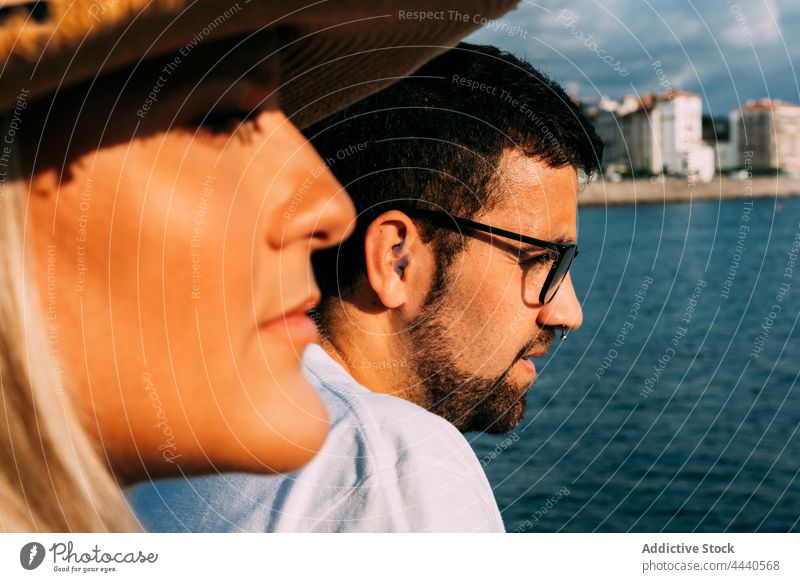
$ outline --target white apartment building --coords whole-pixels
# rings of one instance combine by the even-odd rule
[[[632,169],[657,174],[663,173],[690,176],[705,181],[713,179],[715,167],[715,153],[712,147],[702,142],[702,105],[700,96],[692,93],[679,91],[662,94],[647,94],[641,97],[628,96],[619,102],[606,99],[600,101],[596,115],[595,122],[599,134],[606,144],[605,165],[623,165]]]
[[[749,167],[754,170],[778,169],[791,174],[800,174],[800,106],[776,100],[763,99],[756,101],[750,101],[741,109],[733,111],[730,116],[731,140],[735,165],[739,167]]]

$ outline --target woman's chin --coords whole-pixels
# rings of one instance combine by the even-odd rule
[[[133,431],[137,435],[150,435],[147,440],[139,438],[134,443],[126,426],[125,437],[116,441],[113,472],[122,485],[163,478],[236,472],[271,474],[297,470],[312,460],[324,444],[328,431],[328,413],[318,393],[308,382],[300,370],[296,372],[281,386],[274,386],[274,379],[260,381],[261,387],[233,401],[217,402],[212,415],[205,411],[202,415],[182,414],[176,410],[169,418],[192,418],[191,423],[181,425],[175,420],[170,429],[170,438],[165,441],[163,432],[149,425]],[[107,448],[114,437],[108,433],[103,440]]]
[[[234,469],[247,472],[282,473],[296,470],[310,462],[323,446],[328,433],[329,425],[328,413],[318,392],[310,386],[301,372],[293,383],[293,389],[289,392],[278,389],[273,390],[273,397],[261,408],[264,412],[258,419],[243,423],[235,433],[241,443],[241,463]]]

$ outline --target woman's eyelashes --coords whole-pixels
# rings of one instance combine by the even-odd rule
[[[231,133],[236,131],[249,122],[256,116],[258,110],[231,109],[229,110],[215,110],[195,119],[192,123],[193,127],[198,127],[210,133],[214,134]]]

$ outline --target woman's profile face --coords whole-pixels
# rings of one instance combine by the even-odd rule
[[[29,211],[32,255],[50,343],[66,396],[70,393],[117,475],[126,481],[172,474],[222,470],[287,471],[304,464],[322,445],[328,428],[325,408],[302,374],[301,354],[317,333],[304,313],[319,300],[310,265],[312,251],[337,243],[349,233],[354,216],[353,205],[314,150],[279,109],[273,84],[263,74],[256,80],[218,72],[201,79],[208,68],[183,64],[172,73],[163,68],[168,59],[122,74],[117,74],[60,94],[53,103],[32,103],[26,112],[26,149],[31,173]]]

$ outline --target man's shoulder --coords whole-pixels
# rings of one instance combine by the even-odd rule
[[[394,465],[411,456],[431,456],[446,464],[456,453],[456,459],[465,453],[473,455],[463,435],[448,421],[405,399],[372,391],[357,382],[346,370],[336,363],[317,345],[307,347],[304,363],[306,375],[325,400],[331,419],[331,438],[335,439],[339,436],[363,441],[373,459],[381,465],[389,464]]]
[[[336,487],[327,490],[328,495],[338,493],[332,501],[338,508],[325,518],[344,525],[347,531],[503,531],[502,522],[491,490],[479,462],[466,439],[451,423],[419,406],[401,398],[370,391],[358,382],[318,346],[309,346],[304,359],[307,376],[322,395],[330,412],[331,428],[328,440],[320,453],[301,473],[300,481],[319,483],[336,475],[346,475],[358,483],[346,491]],[[318,520],[314,528],[325,529]]]

